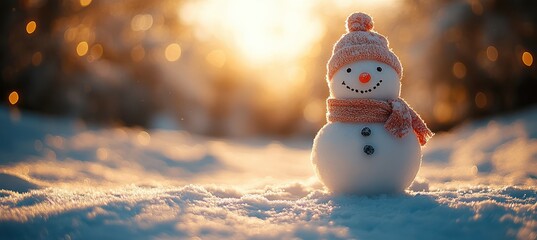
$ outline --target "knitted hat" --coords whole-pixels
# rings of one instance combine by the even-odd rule
[[[347,20],[347,33],[343,35],[334,46],[332,56],[328,62],[327,67],[328,72],[327,75],[328,80],[331,80],[338,69],[347,64],[360,60],[375,60],[386,64],[394,68],[400,78],[402,75],[402,67],[398,57],[388,48],[388,40],[382,35],[372,30],[373,28],[373,22],[371,17],[364,13],[352,13]]]

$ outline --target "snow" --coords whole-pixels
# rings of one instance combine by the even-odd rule
[[[66,118],[53,118],[1,107],[0,115],[0,239],[177,239],[190,238],[213,239],[520,239],[537,239],[537,124],[537,107],[509,115],[468,123],[448,133],[439,133],[425,146],[422,166],[415,182],[404,194],[369,197],[330,195],[317,180],[309,159],[312,139],[288,139],[277,141],[268,138],[246,139],[222,139],[192,135],[184,131],[157,129],[149,131],[123,128],[103,129]]]

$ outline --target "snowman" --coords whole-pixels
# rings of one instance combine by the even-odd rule
[[[311,157],[312,163],[320,180],[333,194],[357,194],[368,195],[398,193],[403,191],[413,182],[421,163],[421,148],[433,134],[419,116],[400,96],[402,66],[397,56],[389,49],[387,38],[372,30],[373,24],[371,17],[363,13],[354,13],[347,18],[347,31],[334,46],[332,55],[327,65],[327,80],[331,96],[327,100],[327,124],[321,128],[314,139]]]

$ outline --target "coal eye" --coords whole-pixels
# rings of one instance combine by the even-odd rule
[[[381,67],[377,67],[377,71],[380,72],[382,71],[382,68]]]
[[[350,73],[352,71],[351,68],[347,68],[346,72],[347,70],[347,73]]]

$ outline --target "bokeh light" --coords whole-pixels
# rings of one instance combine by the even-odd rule
[[[35,31],[37,27],[37,23],[36,22],[32,20],[33,21],[29,21],[26,25],[26,32],[29,34],[35,33],[33,32]]]
[[[524,64],[525,65],[529,67],[533,64],[533,58],[532,54],[526,51],[522,55],[522,60]]]
[[[135,16],[134,16],[131,21],[131,29],[134,31],[144,31],[148,30],[152,27],[153,23],[153,19],[152,15],[148,14],[139,14]]]
[[[488,46],[490,47],[487,47],[486,53],[487,57],[489,60],[494,62],[495,61],[498,59],[498,53],[497,49],[493,46]]]
[[[176,61],[180,58],[181,54],[181,47],[176,43],[172,43],[167,46],[165,50],[165,56],[166,60],[171,62]]]
[[[145,131],[140,131],[137,135],[136,139],[138,144],[144,146],[145,146],[149,145],[151,141],[151,137],[149,133]]]
[[[226,60],[226,55],[224,51],[220,49],[219,49],[211,51],[209,54],[208,53],[206,59],[208,63],[215,67],[220,68],[225,64]]]
[[[8,99],[10,104],[13,105],[17,104],[19,100],[19,94],[15,91],[13,91],[9,94]]]
[[[282,134],[314,134],[325,122],[325,100],[329,93],[326,82],[326,63],[332,52],[333,45],[345,31],[345,19],[352,11],[368,12],[375,20],[374,30],[386,36],[405,69],[402,83],[401,96],[414,107],[434,130],[446,130],[467,119],[512,110],[537,102],[528,89],[535,89],[536,70],[533,66],[533,54],[536,32],[531,30],[533,14],[515,4],[501,7],[496,1],[486,3],[480,0],[423,4],[408,0],[358,1],[337,0],[333,1],[237,0],[196,0],[149,2],[138,0],[101,3],[89,0],[73,1],[30,1],[26,4],[14,6],[15,10],[4,17],[7,24],[2,35],[9,36],[4,43],[6,58],[11,59],[1,66],[5,97],[15,90],[28,96],[21,107],[57,114],[73,113],[85,121],[143,127],[160,126],[161,117],[170,118],[175,127],[202,134],[219,135]],[[51,9],[59,9],[62,14],[49,14]],[[491,30],[490,22],[498,22],[498,27]],[[27,78],[40,78],[36,82]]]
[[[460,79],[464,78],[466,75],[466,67],[463,63],[459,62],[455,62],[457,63],[454,63],[452,68],[453,74],[456,77]]]
[[[78,56],[83,56],[87,54],[88,50],[88,43],[84,41],[80,42],[79,42],[76,48],[76,53],[77,51]]]
[[[145,56],[145,51],[143,47],[139,45],[138,45],[133,48],[132,49],[130,53],[131,58],[134,62],[138,62],[142,60]]]
[[[100,58],[103,54],[104,50],[101,44],[94,44],[89,51],[89,56],[88,60],[90,61],[94,61]]]
[[[82,7],[86,7],[90,5],[92,2],[92,0],[80,0],[80,4]]]
[[[452,121],[453,110],[452,106],[450,104],[443,102],[439,102],[441,103],[437,103],[434,108],[433,113],[436,120],[442,123],[449,122],[451,119]]]
[[[31,58],[32,65],[37,66],[41,64],[43,57],[42,53],[39,51],[37,52],[35,52],[32,56],[32,60]]]
[[[478,92],[475,97],[475,103],[478,108],[484,108],[486,107],[488,102],[486,94],[482,92]]]
[[[316,101],[312,101],[306,105],[306,106],[303,111],[303,114],[306,121],[317,124],[324,121],[325,120],[323,114],[326,111],[324,101],[318,100]]]

